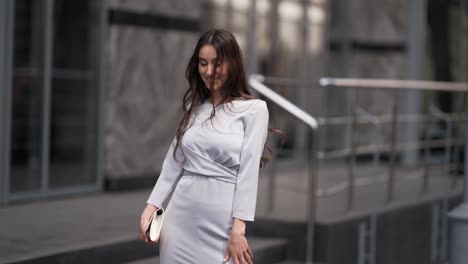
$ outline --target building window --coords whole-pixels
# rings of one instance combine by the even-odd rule
[[[12,82],[11,88],[12,100],[11,121],[10,174],[1,177],[8,177],[9,186],[8,190],[9,200],[20,199],[25,197],[48,196],[54,193],[68,193],[67,189],[80,190],[95,190],[100,186],[98,176],[99,116],[100,77],[100,51],[103,44],[100,36],[103,25],[102,14],[102,6],[91,0],[81,1],[71,1],[59,0],[51,1],[15,0],[14,5],[13,45]]]

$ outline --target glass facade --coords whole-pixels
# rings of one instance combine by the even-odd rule
[[[10,65],[10,74],[1,77],[10,78],[9,87],[4,87],[11,95],[11,107],[9,121],[0,120],[5,128],[9,130],[9,148],[0,151],[9,151],[8,162],[0,165],[9,173],[0,175],[7,188],[2,188],[2,197],[6,197],[7,202],[19,199],[28,199],[75,192],[96,190],[100,189],[99,165],[99,130],[101,77],[100,70],[103,42],[101,36],[104,25],[103,14],[103,6],[91,0],[84,1],[44,0],[18,0],[9,2],[14,6],[10,8],[12,24],[6,29],[14,39],[9,48],[13,55]],[[8,45],[0,45],[1,49],[8,49]]]
[[[39,1],[27,0],[15,1],[14,14],[13,67],[12,88],[11,147],[10,157],[11,161],[9,187],[10,192],[16,193],[29,191],[36,192],[41,190],[42,140],[43,136],[42,123],[44,112],[43,102],[44,98],[43,73],[43,65],[44,57],[42,53],[44,40],[44,35],[40,34],[42,27],[43,9]]]

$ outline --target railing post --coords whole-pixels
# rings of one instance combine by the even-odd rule
[[[298,95],[296,103],[302,109],[306,109],[307,105],[309,104],[308,100],[310,92],[306,89],[307,81],[311,73],[311,70],[309,66],[308,51],[309,42],[308,39],[308,18],[309,0],[301,0],[302,8],[301,33],[301,47],[300,45],[301,53],[300,59],[299,78],[300,82],[298,86],[296,86],[296,94]],[[299,123],[296,128],[294,142],[294,154],[297,159],[301,159],[306,155],[304,155],[307,150],[304,146],[306,145],[307,133],[307,128],[303,123]]]
[[[446,128],[445,137],[446,139],[444,160],[445,164],[445,172],[446,176],[450,176],[451,160],[451,150],[452,142],[451,138],[452,134],[452,120],[450,115],[441,111],[441,110],[431,106],[430,111],[431,115],[439,120],[443,120],[446,124]],[[428,192],[429,188],[430,175],[429,175],[432,164],[430,157],[430,147],[428,142],[430,142],[430,133],[431,124],[425,135],[424,152],[424,157],[425,167],[422,184],[422,189],[421,193],[424,194]]]
[[[396,155],[397,136],[398,132],[398,117],[399,101],[398,95],[399,95],[398,91],[392,91],[393,101],[392,115],[391,132],[391,143],[390,141],[391,146],[389,154],[390,155],[389,164],[389,176],[387,185],[386,200],[387,203],[391,202],[393,199],[394,179],[395,177]]]
[[[349,94],[350,95],[352,116],[352,122],[350,132],[349,141],[351,148],[350,159],[348,162],[348,202],[347,206],[346,211],[347,212],[351,211],[354,206],[354,192],[355,180],[356,146],[357,148],[356,141],[357,117],[356,111],[356,107],[358,103],[357,91],[353,88],[350,88],[351,90]]]
[[[308,196],[309,205],[307,209],[308,210],[307,227],[307,232],[306,255],[306,264],[313,264],[314,250],[314,235],[315,231],[314,227],[316,216],[316,194],[317,186],[316,188],[318,165],[317,153],[315,150],[318,143],[319,135],[319,130],[317,126],[311,127],[312,131],[312,145],[311,149],[309,153],[310,167],[310,171],[308,191]]]
[[[10,169],[10,147],[11,115],[12,89],[11,84],[12,80],[13,50],[14,7],[15,1],[11,0],[5,0],[0,2],[0,206],[8,204]]]
[[[450,264],[465,264],[468,259],[468,250],[466,250],[466,246],[468,243],[468,154],[468,104],[467,100],[465,104],[466,109],[465,120],[465,130],[464,169],[464,196],[462,204],[461,204],[449,213],[449,218],[450,216],[452,222],[451,227],[451,241]],[[465,96],[468,97],[468,92],[465,92]]]
[[[373,124],[374,128],[374,140],[375,150],[373,154],[373,191],[372,189],[373,208],[372,213],[370,217],[370,221],[368,231],[366,231],[367,235],[367,242],[365,245],[368,251],[365,258],[369,264],[375,264],[376,260],[377,226],[377,219],[378,197],[379,192],[377,188],[378,188],[378,179],[380,159],[380,143],[381,131],[380,124],[378,118],[361,108],[357,108],[357,113],[365,117],[369,122]],[[358,256],[358,264],[364,261],[363,257],[361,254],[361,260]],[[359,253],[360,252],[364,249],[360,249]]]
[[[446,124],[446,130],[445,134],[446,140],[444,157],[445,167],[445,172],[446,176],[450,176],[450,172],[451,164],[450,165],[452,155],[451,151],[452,141],[452,135],[453,127],[452,123],[453,123],[450,115],[434,107],[431,107],[431,111],[432,115],[433,115],[439,119],[444,121]]]

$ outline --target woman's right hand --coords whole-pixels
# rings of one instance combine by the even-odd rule
[[[142,213],[140,218],[139,235],[139,239],[145,241],[146,243],[153,244],[157,243],[159,241],[150,241],[148,237],[146,236],[145,229],[148,223],[150,218],[154,212],[159,208],[155,206],[150,204],[147,204]]]

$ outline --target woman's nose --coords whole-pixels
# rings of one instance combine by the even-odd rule
[[[211,76],[213,73],[213,65],[208,65],[207,67],[206,74],[207,76]]]

